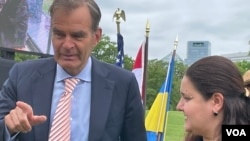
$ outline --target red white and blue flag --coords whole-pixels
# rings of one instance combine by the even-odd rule
[[[117,33],[117,42],[118,46],[117,44],[118,52],[118,53],[116,57],[116,62],[114,63],[118,66],[123,68],[124,66],[124,49],[123,45],[124,47],[123,36],[119,33]]]

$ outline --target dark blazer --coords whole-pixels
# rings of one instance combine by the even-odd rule
[[[135,76],[130,72],[114,65],[101,62],[92,57],[92,85],[90,118],[89,133],[89,141],[119,141],[119,135],[120,137],[120,141],[146,141],[146,134],[144,124],[144,114],[137,82]],[[47,58],[45,59],[34,60],[15,64],[10,72],[10,76],[3,88],[0,94],[0,141],[2,141],[4,136],[4,117],[11,109],[15,108],[16,101],[23,101],[31,105],[35,115],[46,115],[48,120],[44,123],[33,127],[32,131],[28,133],[20,133],[17,138],[21,141],[47,141],[49,133],[50,113],[54,81],[56,69],[56,63],[53,58]]]
[[[14,60],[6,59],[0,57],[0,91],[4,82],[8,77],[9,69],[10,71],[11,67],[15,64],[15,61]]]

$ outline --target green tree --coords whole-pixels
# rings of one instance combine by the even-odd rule
[[[16,51],[14,59],[16,62],[26,61],[24,60],[30,60],[37,59],[40,57],[37,55],[27,54],[21,53],[17,53]]]
[[[168,66],[168,62],[163,62],[162,60],[158,60],[154,59],[156,60],[150,60],[148,64],[148,69],[147,88],[147,92],[146,101],[147,105],[146,108],[149,109],[150,109],[160,89],[166,78]],[[179,90],[182,77],[183,77],[184,73],[187,68],[187,66],[180,62],[175,62],[174,74],[173,78],[172,87],[170,105],[170,109],[168,110],[175,110],[175,108],[180,98],[180,94]]]
[[[133,58],[128,56],[128,55],[125,54],[124,57],[124,68],[131,71],[133,66],[134,62]]]
[[[182,77],[183,77],[186,70],[188,66],[183,64],[182,62],[175,62],[175,68],[174,73],[172,87],[171,98],[170,105],[170,109],[168,110],[176,110],[176,107],[181,96],[180,93],[180,86]]]
[[[160,88],[166,77],[166,69],[167,63],[160,60],[155,59],[153,60],[149,60],[148,63],[147,73],[146,96],[146,109],[150,109],[156,97],[159,92]]]
[[[247,71],[250,70],[250,62],[249,62],[245,60],[241,61],[239,61],[235,63],[239,69],[242,75]]]
[[[115,62],[117,51],[116,47],[116,43],[111,41],[110,42],[110,37],[105,35],[103,35],[101,39],[95,48],[93,49],[92,54],[93,55],[98,59],[104,62],[111,63],[109,64],[114,64]]]
[[[110,40],[110,37],[103,34],[103,35],[100,41],[97,46],[93,49],[92,54],[94,56],[98,59],[104,62],[110,63],[111,64],[115,64],[117,53],[117,44],[114,42]],[[125,53],[124,58],[124,68],[131,71],[133,63],[133,59],[127,55]]]

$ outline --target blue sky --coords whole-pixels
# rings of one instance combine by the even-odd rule
[[[145,39],[145,30],[147,19],[150,23],[149,44],[149,53],[148,55],[149,59],[161,59],[172,51],[174,41],[178,33],[179,40],[177,52],[182,59],[186,58],[187,41],[211,41],[211,51],[212,55],[218,55],[230,53],[243,52],[249,51],[250,47],[249,43],[250,39],[250,1],[244,0],[211,0],[207,1],[201,0],[157,0],[153,1],[149,0],[96,0],[100,7],[102,12],[102,17],[100,25],[103,29],[103,33],[111,37],[111,40],[116,42],[116,24],[113,20],[113,15],[116,9],[119,8],[125,11],[126,21],[121,23],[121,33],[124,38],[124,52],[133,58],[135,58],[140,45]]]

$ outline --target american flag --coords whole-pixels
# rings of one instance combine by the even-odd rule
[[[116,65],[123,68],[124,66],[124,50],[123,46],[124,46],[123,40],[123,36],[119,33],[117,35],[117,42],[118,46],[117,44],[118,52],[116,59]]]

